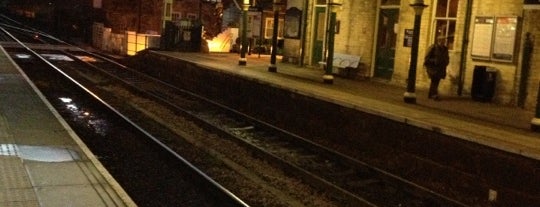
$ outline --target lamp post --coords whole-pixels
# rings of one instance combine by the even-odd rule
[[[537,103],[535,112],[535,116],[533,118],[530,123],[531,125],[531,130],[535,132],[540,132],[540,87],[539,88],[537,98]],[[540,86],[540,84],[538,85]]]
[[[277,72],[276,59],[277,49],[278,33],[279,25],[279,21],[280,1],[282,0],[273,0],[273,8],[274,14],[273,21],[274,19],[273,25],[272,46],[271,57],[270,64],[268,68],[269,73],[270,72]]]
[[[248,11],[250,4],[249,0],[243,0],[242,20],[241,42],[241,52],[239,61],[239,65],[241,66],[245,66],[247,63],[246,55],[247,47],[247,21]]]
[[[334,47],[334,43],[336,24],[336,13],[335,9],[342,5],[341,0],[327,0],[327,10],[328,8],[327,17],[327,35],[326,39],[327,49],[327,54],[325,72],[323,76],[323,82],[328,84],[332,84],[334,79],[332,72],[333,65]]]
[[[407,85],[407,89],[404,95],[404,102],[409,103],[416,103],[415,85],[416,81],[416,73],[418,58],[418,51],[419,39],[421,22],[421,18],[424,8],[428,6],[424,4],[423,0],[413,0],[412,4],[409,5],[413,8],[415,13],[413,33],[413,36],[411,52],[411,59],[408,74]]]

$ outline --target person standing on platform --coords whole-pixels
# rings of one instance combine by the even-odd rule
[[[446,76],[446,69],[449,63],[449,54],[448,49],[445,44],[445,37],[438,37],[436,43],[429,47],[426,57],[425,55],[424,64],[427,74],[431,81],[428,96],[428,98],[438,101],[440,100],[438,93],[438,87],[441,79],[444,79]]]

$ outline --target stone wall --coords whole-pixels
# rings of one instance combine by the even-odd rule
[[[447,78],[441,82],[440,91],[443,95],[457,96],[459,87],[459,73],[463,74],[462,96],[470,96],[471,92],[474,68],[478,65],[486,66],[498,70],[493,101],[499,104],[515,106],[518,99],[525,97],[526,101],[523,108],[534,111],[538,89],[540,68],[535,64],[539,62],[539,55],[533,55],[531,72],[525,84],[519,81],[521,73],[521,60],[524,37],[526,32],[531,32],[533,36],[538,36],[538,12],[534,10],[523,10],[523,0],[484,0],[472,1],[470,24],[467,37],[464,37],[467,13],[468,0],[459,0],[456,27],[454,49],[450,51],[450,61]],[[360,72],[359,76],[373,77],[375,60],[376,34],[378,19],[378,12],[381,7],[377,6],[378,1],[344,0],[342,5],[337,11],[337,19],[340,23],[340,31],[335,37],[335,52],[362,56],[361,62],[365,65],[365,70]],[[514,62],[481,61],[471,57],[474,28],[474,21],[476,16],[515,16],[519,18],[517,38],[515,44]],[[414,12],[409,1],[401,1],[399,20],[396,27],[397,31],[395,63],[393,75],[388,83],[405,87],[408,74],[412,48],[403,46],[405,29],[412,29],[414,25]],[[435,28],[433,26],[436,0],[427,0],[423,2],[429,6],[424,10],[421,23],[417,71],[417,88],[425,89],[429,88],[429,80],[422,64],[427,48],[435,41],[433,36]],[[309,64],[312,50],[314,9],[315,5],[310,3],[307,14],[307,26],[305,47],[306,57],[304,63]],[[526,94],[519,93],[519,87],[527,87]],[[462,48],[466,42],[466,48]]]
[[[534,172],[538,165],[538,161],[530,160],[497,150],[439,133],[436,129],[430,130],[413,126],[363,111],[359,108],[354,108],[315,98],[275,84],[243,76],[233,72],[205,67],[192,62],[164,56],[152,52],[144,51],[129,62],[132,67],[178,87],[206,97],[239,111],[278,127],[299,135],[318,144],[343,152],[348,152],[348,156],[357,158],[389,172],[420,183],[442,185],[455,192],[464,192],[486,199],[488,190],[494,188],[499,192],[497,200],[499,206],[522,206],[526,203],[537,203],[540,186],[536,185],[540,179]],[[375,162],[381,158],[388,162],[408,163],[409,169],[392,169],[393,164]],[[434,164],[442,168],[432,167],[429,172],[424,171],[418,172],[419,166]],[[466,183],[452,179],[455,175],[464,173],[468,178]],[[422,162],[417,159],[406,159],[411,156],[423,158],[427,162]],[[466,202],[480,203],[479,200]]]

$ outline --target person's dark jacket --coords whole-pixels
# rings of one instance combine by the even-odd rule
[[[448,49],[446,46],[439,44],[433,44],[428,50],[428,52],[424,60],[424,65],[427,71],[429,78],[433,79],[434,78],[444,79],[446,76],[446,68],[449,63],[449,56]]]

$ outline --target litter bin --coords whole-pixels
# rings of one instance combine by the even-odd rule
[[[472,84],[471,93],[473,100],[478,101],[486,102],[491,101],[494,95],[495,91],[496,82],[497,76],[497,70],[486,66],[478,65],[474,67],[473,76],[473,80]]]

